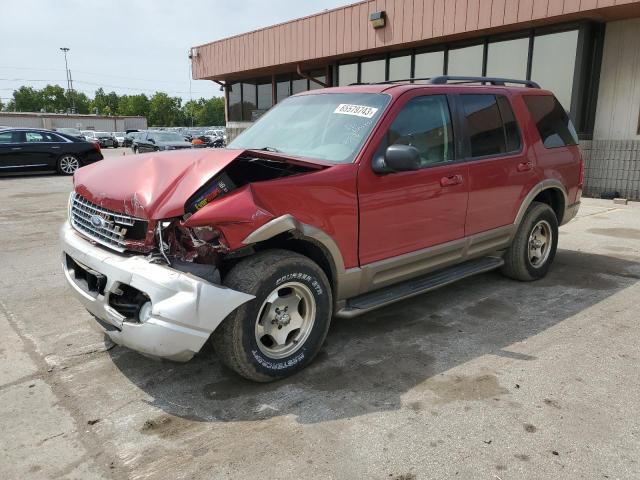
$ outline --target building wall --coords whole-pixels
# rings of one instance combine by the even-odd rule
[[[440,38],[453,37],[461,38],[477,31],[520,28],[535,24],[555,23],[593,16],[609,20],[620,12],[639,6],[640,0],[368,0],[196,47],[192,66],[194,79],[215,79],[230,80],[231,73],[243,75],[247,72],[291,63],[313,61],[321,58],[334,59],[361,53],[427,42]],[[369,14],[385,10],[387,17],[387,27],[375,30],[370,25]]]
[[[14,113],[4,112],[0,114],[0,126],[30,128],[40,128],[51,129],[67,127],[68,128],[77,128],[82,130],[113,131],[124,131],[127,129],[147,129],[147,119],[144,117],[113,117],[89,115],[62,115],[35,113]]]
[[[594,134],[594,140],[640,140],[640,136],[638,131],[640,119],[640,19],[633,19],[607,23],[600,80],[600,84]]]

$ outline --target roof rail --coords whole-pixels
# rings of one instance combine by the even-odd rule
[[[400,83],[423,81],[433,85],[445,85],[450,83],[459,84],[468,84],[473,83],[490,84],[496,86],[504,86],[508,83],[511,84],[524,85],[530,88],[534,88],[541,89],[540,85],[534,81],[491,77],[452,76],[442,75],[442,76],[419,78],[412,78],[392,80],[368,83],[364,82],[358,82],[350,84],[349,86],[366,85],[380,85]]]
[[[436,85],[444,85],[451,82],[458,83],[474,83],[489,84],[499,86],[505,86],[507,83],[524,85],[530,88],[541,88],[539,84],[533,81],[490,77],[483,77],[451,76],[446,75],[435,77],[430,79],[430,83]]]

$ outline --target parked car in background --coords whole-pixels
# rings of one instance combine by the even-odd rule
[[[132,147],[135,139],[136,139],[140,136],[142,132],[135,130],[137,131],[133,131],[125,133],[123,144],[120,146],[127,147]]]
[[[134,141],[132,149],[136,153],[140,153],[165,150],[174,150],[192,148],[192,144],[184,139],[184,137],[178,133],[165,131],[145,131]]]
[[[80,130],[76,128],[72,128],[62,127],[63,128],[59,128],[55,129],[55,131],[61,133],[72,136],[72,137],[77,138],[81,140],[85,140],[85,136],[83,134]]]
[[[290,375],[307,366],[321,349],[333,316],[350,318],[483,272],[499,268],[505,276],[522,282],[544,278],[553,263],[558,243],[558,227],[574,218],[579,209],[585,168],[572,122],[552,93],[529,81],[440,76],[425,84],[374,84],[309,91],[279,102],[224,150],[174,152],[149,157],[143,162],[132,162],[123,157],[78,171],[68,221],[61,231],[66,274],[76,298],[99,320],[106,333],[117,343],[152,356],[188,361],[210,338],[220,360],[239,374],[254,381],[273,381]],[[96,212],[98,227],[86,227],[87,212]],[[112,252],[114,261],[103,261]]]
[[[126,136],[125,132],[112,132],[112,136],[114,137],[116,141],[116,145],[114,146],[119,147],[124,146],[125,134]]]
[[[53,131],[38,129],[5,129],[0,131],[0,172],[55,170],[60,174],[69,175],[73,174],[78,168],[103,159],[99,144],[78,139],[77,137]]]
[[[93,141],[99,143],[102,148],[116,147],[116,141],[114,137],[108,132],[92,131],[83,131],[85,138],[89,141]]]

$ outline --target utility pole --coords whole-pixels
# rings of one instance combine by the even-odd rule
[[[65,67],[67,79],[67,94],[71,100],[72,106],[72,113],[76,113],[75,98],[73,94],[73,87],[71,73],[68,67],[67,57],[67,53],[70,49],[67,47],[61,47],[60,49],[64,54],[65,63]]]

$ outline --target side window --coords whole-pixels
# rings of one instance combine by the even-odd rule
[[[502,120],[496,99],[494,95],[461,95],[463,109],[466,120],[468,134],[470,138],[471,154],[472,157],[479,157],[503,154],[507,152],[503,125]]]
[[[43,133],[37,132],[26,132],[25,135],[27,144],[28,143],[39,143],[46,142],[47,140],[44,135]]]
[[[17,143],[18,141],[18,136],[16,132],[8,131],[6,132],[0,132],[0,145],[2,144]]]
[[[566,112],[556,98],[550,95],[539,95],[535,96],[527,95],[524,100],[532,116],[544,145],[547,148],[555,148],[578,144],[578,138],[574,127]]]
[[[509,101],[505,96],[497,95],[497,101],[503,123],[506,141],[506,146],[507,152],[515,152],[520,150],[521,146],[521,140],[520,133],[516,119]]]
[[[64,138],[54,134],[46,134],[47,138],[48,137],[47,141],[49,142],[58,143],[62,143],[66,142],[66,138],[65,140]]]
[[[445,95],[430,95],[415,98],[409,101],[398,114],[387,133],[387,145],[400,144],[411,145],[417,148],[420,154],[422,167],[441,164],[455,159],[455,155],[452,122],[447,99]]]
[[[511,106],[507,98],[501,95],[478,94],[480,95],[461,95],[463,109],[470,141],[471,157],[480,157],[504,154],[518,151],[521,146],[521,139],[519,129]]]

